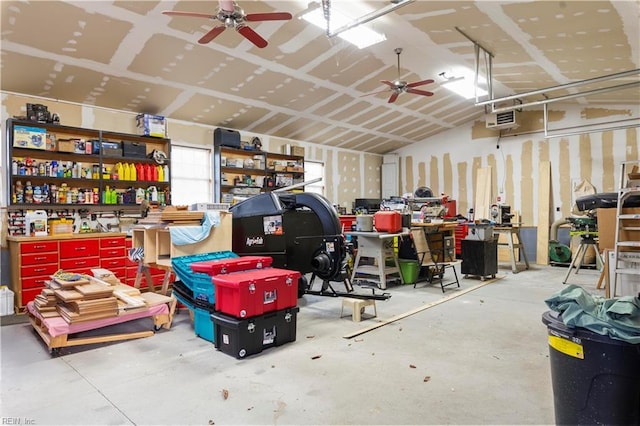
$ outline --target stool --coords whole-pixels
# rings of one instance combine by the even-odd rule
[[[374,313],[373,317],[377,317],[377,312],[375,303],[375,299],[363,299],[347,298],[343,298],[341,313],[341,319],[344,315],[343,314],[345,306],[350,306],[352,309],[352,321],[357,322],[362,321],[362,313],[364,313],[366,306],[373,306]]]

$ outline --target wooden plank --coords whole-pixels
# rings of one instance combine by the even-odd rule
[[[449,295],[440,299],[409,311],[395,316],[381,322],[357,331],[343,336],[343,338],[348,339],[355,337],[373,330],[402,319],[438,305],[466,294],[498,280],[504,278],[504,276],[497,276],[493,279],[484,281],[476,285]]]
[[[475,186],[474,215],[474,219],[478,220],[481,219],[490,219],[489,209],[490,209],[492,197],[491,180],[492,172],[491,167],[487,167],[483,168],[478,168],[475,181]]]
[[[541,161],[539,165],[539,174],[538,203],[537,240],[536,263],[542,265],[549,265],[549,259],[548,255],[551,220],[551,165],[549,161]]]

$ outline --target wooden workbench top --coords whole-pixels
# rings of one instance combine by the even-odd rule
[[[60,235],[38,236],[7,236],[7,241],[24,242],[44,241],[51,240],[63,240],[84,239],[88,238],[109,237],[114,237],[127,236],[127,233],[117,232],[100,232],[98,233],[95,232],[91,233],[77,233],[70,235]]]

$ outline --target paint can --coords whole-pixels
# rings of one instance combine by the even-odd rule
[[[372,232],[373,230],[373,215],[357,215],[356,218],[356,231],[367,232]]]

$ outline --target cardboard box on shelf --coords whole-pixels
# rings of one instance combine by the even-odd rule
[[[164,116],[147,114],[138,114],[136,117],[138,131],[140,135],[165,138],[167,134],[166,124],[166,120]]]
[[[42,150],[46,150],[46,130],[42,128],[25,126],[14,126],[13,148],[24,148]]]
[[[58,139],[57,142],[57,151],[60,152],[66,152],[73,153],[75,152],[76,146],[75,139]]]
[[[296,146],[292,146],[291,149],[291,154],[295,156],[303,156],[305,155],[305,151],[304,147]]]

